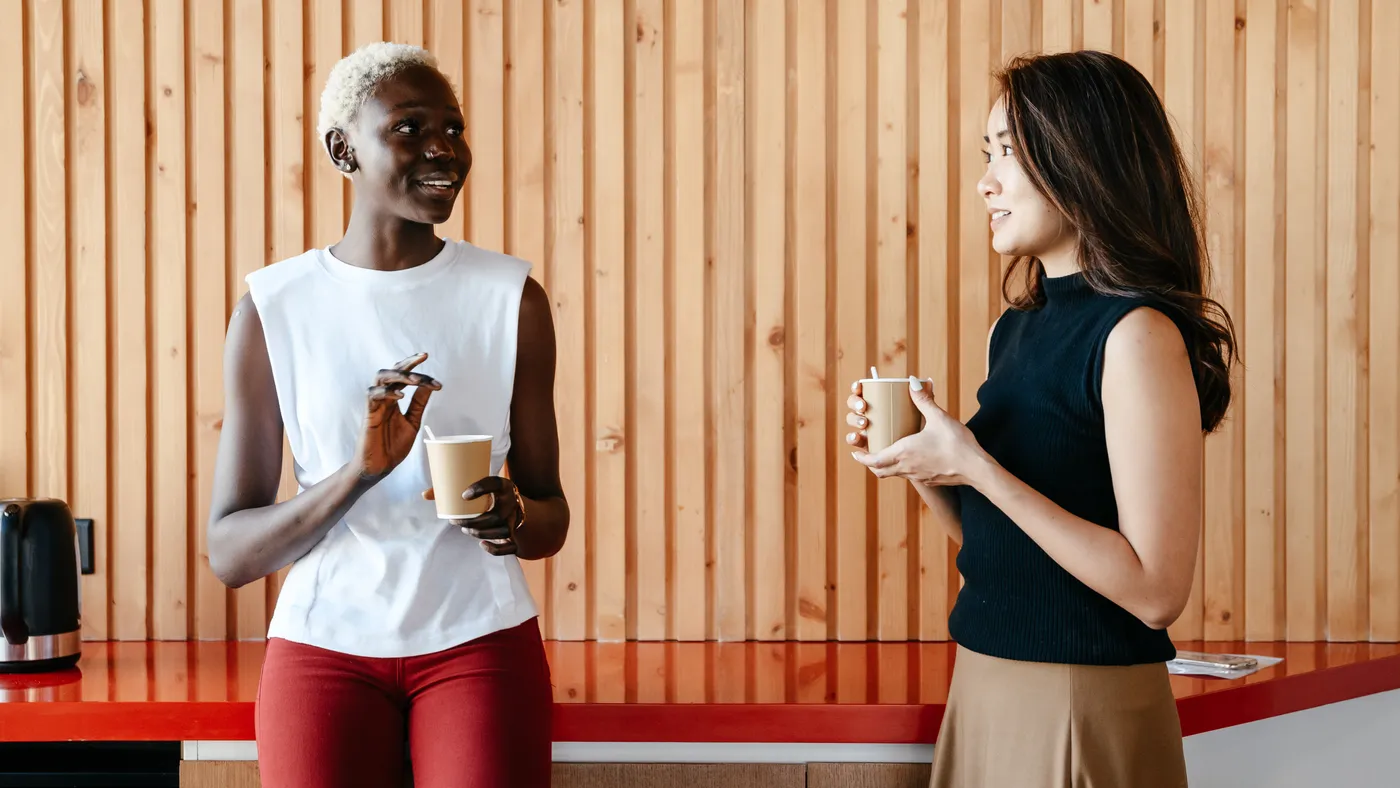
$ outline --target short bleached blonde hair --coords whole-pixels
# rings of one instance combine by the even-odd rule
[[[331,70],[321,96],[320,109],[317,132],[323,143],[328,132],[333,128],[345,131],[354,120],[360,109],[380,82],[408,68],[416,66],[426,66],[437,70],[437,60],[429,51],[417,46],[382,41],[364,45],[336,63]]]

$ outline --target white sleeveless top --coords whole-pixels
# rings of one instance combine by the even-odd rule
[[[492,434],[492,474],[500,474],[510,446],[509,420],[516,360],[518,316],[523,289],[530,263],[448,239],[440,253],[427,263],[404,271],[378,271],[347,265],[325,249],[315,249],[256,271],[245,278],[262,323],[282,417],[302,491],[328,477],[352,459],[363,426],[367,391],[378,372],[422,351],[429,356],[416,370],[440,380],[444,388],[432,394],[423,421],[436,434]],[[316,546],[294,563],[280,592],[267,635],[362,657],[405,657],[438,651],[521,623],[538,614],[516,556],[492,557],[470,536],[436,516],[435,505],[420,496],[431,486],[422,432],[404,462],[362,496]],[[411,389],[398,405],[406,409]]]

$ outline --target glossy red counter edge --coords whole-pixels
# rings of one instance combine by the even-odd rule
[[[945,709],[941,704],[720,704],[556,703],[555,708],[555,741],[592,742],[933,743]],[[0,703],[0,741],[118,741],[253,740],[254,714],[252,702],[143,702]],[[1241,684],[1178,700],[1184,736],[1196,734],[1400,688],[1400,655],[1251,684]]]

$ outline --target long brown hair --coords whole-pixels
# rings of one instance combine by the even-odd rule
[[[1233,323],[1225,308],[1204,294],[1211,269],[1203,240],[1200,200],[1165,111],[1150,83],[1131,65],[1109,53],[1082,51],[1017,58],[996,74],[1018,160],[1036,188],[1054,204],[1078,233],[1078,254],[1086,282],[1099,293],[1148,299],[1165,308],[1184,334],[1200,401],[1203,431],[1212,432],[1225,416],[1231,399],[1230,372],[1237,351]],[[1017,309],[1035,309],[1045,303],[1040,281],[1044,274],[1040,260],[1024,256],[1014,258],[1003,279],[1003,293]],[[1013,296],[1009,285],[1020,276],[1024,287]]]

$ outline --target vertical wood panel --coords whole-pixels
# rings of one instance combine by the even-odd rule
[[[504,115],[504,29],[502,0],[472,0],[463,11],[466,15],[466,46],[469,60],[467,97],[467,137],[473,149],[480,152],[473,159],[472,171],[468,180],[470,241],[481,248],[499,251],[504,249]]]
[[[69,351],[67,339],[70,294],[68,284],[66,166],[64,12],[62,0],[35,0],[29,6],[29,178],[30,322],[32,443],[31,459],[32,493],[38,497],[69,498]]]
[[[150,167],[151,208],[150,227],[152,337],[151,341],[153,550],[151,562],[160,570],[153,574],[152,636],[157,639],[183,640],[188,634],[189,557],[188,390],[186,223],[185,52],[184,8],[173,0],[158,0],[152,6],[150,22],[151,69],[148,90],[152,103],[153,146]]]
[[[705,125],[704,9],[700,0],[680,0],[668,5],[667,160],[667,263],[671,274],[670,311],[673,315],[670,342],[671,371],[667,383],[672,405],[669,475],[673,503],[672,598],[677,600],[671,634],[677,640],[702,640],[708,636],[710,606],[708,602],[712,572],[707,541],[712,509],[708,493],[713,477],[707,390],[709,340],[706,324],[710,259],[707,251]]]
[[[674,457],[667,449],[667,332],[667,268],[665,264],[666,212],[665,64],[664,6],[661,0],[633,0],[625,32],[636,31],[626,39],[630,52],[630,83],[627,144],[629,183],[628,281],[631,287],[629,391],[631,419],[627,430],[629,475],[628,508],[634,533],[631,551],[635,583],[629,595],[635,599],[634,622],[628,634],[631,639],[662,640],[667,636],[667,623],[673,611],[667,592],[668,507],[665,462],[654,459]]]
[[[194,445],[194,469],[197,486],[191,525],[194,532],[193,637],[200,639],[226,639],[230,634],[227,621],[228,591],[209,568],[207,522],[211,505],[212,480],[223,413],[222,359],[225,332],[227,243],[225,221],[226,217],[225,58],[224,2],[191,5],[190,32],[191,111],[190,116],[191,259],[199,262],[191,267],[192,441]]]
[[[347,31],[348,51],[353,51],[367,44],[383,40],[385,36],[385,11],[384,0],[342,0],[348,20]]]
[[[1155,67],[1155,56],[1157,33],[1157,23],[1154,0],[1123,0],[1122,20],[1123,28],[1123,57],[1155,85],[1161,85]]]
[[[304,251],[306,238],[304,141],[307,129],[303,121],[304,95],[304,5],[277,3],[269,6],[267,49],[270,66],[267,85],[268,137],[268,201],[271,211],[268,263],[289,258]],[[277,500],[286,501],[299,492],[290,445],[284,436],[281,480]],[[267,615],[270,620],[278,590],[290,567],[284,567],[266,579]]]
[[[1049,53],[1053,52],[1070,51],[1073,47],[1073,28],[1074,6],[1079,0],[1041,0],[1042,40],[1042,51]]]
[[[1234,109],[1239,96],[1235,79],[1235,14],[1232,4],[1212,3],[1206,6],[1203,59],[1211,84],[1205,95],[1201,193],[1205,201],[1205,246],[1212,273],[1209,293],[1233,315],[1239,315],[1234,273],[1236,268],[1235,197],[1236,166]],[[1213,436],[1206,437],[1203,542],[1208,561],[1198,555],[1205,582],[1202,592],[1204,636],[1209,639],[1234,639],[1242,633],[1243,604],[1236,591],[1242,593],[1243,574],[1238,571],[1243,548],[1243,526],[1236,514],[1238,465],[1236,447],[1242,410],[1238,405]]]
[[[714,616],[713,639],[740,640],[747,636],[748,601],[746,569],[750,529],[748,483],[748,414],[745,403],[746,375],[746,333],[752,329],[748,315],[745,268],[745,46],[743,0],[717,0],[708,6],[707,36],[710,42],[707,106],[710,121],[709,162],[710,256],[712,269],[710,331],[711,403],[715,440],[713,506]]]
[[[877,342],[875,360],[882,376],[907,376],[917,373],[910,367],[907,305],[907,245],[908,219],[906,209],[907,142],[906,138],[907,0],[880,0],[877,12],[877,62],[876,203],[875,210]],[[878,481],[878,548],[877,555],[879,622],[878,637],[882,640],[905,640],[908,635],[911,604],[908,567],[910,538],[909,497],[912,492],[907,480],[895,478]]]
[[[745,38],[747,47],[745,104],[765,111],[744,114],[748,124],[745,167],[748,214],[748,268],[753,296],[754,327],[749,334],[752,360],[750,469],[752,512],[747,518],[752,534],[748,553],[753,559],[750,585],[752,600],[751,637],[761,640],[788,638],[786,600],[789,548],[786,536],[785,480],[789,458],[785,450],[785,347],[789,339],[785,312],[787,113],[786,91],[787,67],[786,36],[771,31],[785,31],[784,0],[749,0]]]
[[[265,137],[264,30],[263,5],[259,0],[233,0],[231,27],[226,64],[230,70],[229,141],[230,171],[239,174],[231,183],[228,221],[229,245],[227,297],[231,305],[248,290],[244,278],[267,263],[268,191],[266,187],[267,146]],[[257,580],[234,591],[235,608],[234,635],[240,639],[263,637],[266,633],[266,580]]]
[[[1327,548],[1323,481],[1325,450],[1322,432],[1325,409],[1324,323],[1320,293],[1324,293],[1325,269],[1321,233],[1326,212],[1322,199],[1325,185],[1319,181],[1319,115],[1323,116],[1318,82],[1320,21],[1317,0],[1297,0],[1288,4],[1287,106],[1286,261],[1286,355],[1285,406],[1286,500],[1287,626],[1284,637],[1295,640],[1316,640],[1324,635]]]
[[[75,516],[95,519],[93,546],[98,572],[82,577],[81,594],[84,604],[81,633],[85,639],[105,639],[108,634],[108,574],[99,562],[105,560],[110,522],[108,515],[108,404],[107,297],[109,272],[106,241],[106,192],[107,174],[104,95],[106,84],[102,4],[99,0],[80,0],[69,5],[68,66],[68,112],[72,122],[69,153],[72,218],[70,258],[73,269],[73,311],[70,343],[73,347],[73,507]]]
[[[24,7],[16,2],[0,6],[0,68],[11,77],[0,81],[0,104],[11,108],[11,117],[22,121],[0,124],[0,166],[9,174],[0,185],[0,290],[8,295],[10,301],[0,313],[0,397],[6,404],[0,413],[0,496],[27,496],[30,488],[28,412],[29,403],[27,315],[30,307],[27,281],[28,255],[26,247],[29,212],[27,205],[27,125],[24,121],[27,85],[23,78],[26,31],[24,21]]]
[[[318,134],[321,93],[325,86],[330,70],[342,56],[344,27],[344,20],[341,0],[314,0],[306,7],[307,57],[310,64],[305,82],[306,100],[306,114],[304,122],[308,139],[305,157],[308,194],[308,244],[322,249],[338,241],[346,224],[344,195],[346,179],[331,163],[323,141]],[[448,234],[452,237],[461,237],[460,233]],[[460,42],[460,23],[457,27]]]
[[[110,1],[106,6],[108,58],[111,65],[109,84],[111,171],[108,200],[111,207],[110,243],[112,250],[113,442],[111,475],[113,492],[110,565],[111,637],[118,639],[145,639],[148,635],[150,564],[148,557],[149,531],[148,489],[147,302],[148,272],[146,256],[147,175],[145,73],[145,4],[129,4],[119,11]]]
[[[384,19],[386,27],[385,39],[393,42],[420,46],[424,45],[424,0],[385,0]],[[275,9],[275,4],[269,4],[268,10],[276,15],[282,12]],[[292,11],[300,11],[294,7]]]
[[[510,0],[506,15],[506,33],[509,68],[506,75],[506,146],[507,188],[506,252],[532,263],[532,276],[546,286],[545,126],[545,46],[544,3],[539,0]],[[455,64],[455,84],[460,86],[462,69],[460,5],[452,1],[438,5],[443,15],[433,17],[432,36],[447,48],[437,54]],[[553,630],[553,618],[549,606],[551,593],[548,581],[549,562],[527,561],[522,564],[527,582],[542,614],[542,632],[548,637]],[[464,200],[459,198],[444,232],[450,237],[462,237]]]
[[[599,0],[590,4],[589,51],[586,72],[591,77],[585,109],[588,131],[587,144],[588,218],[586,226],[591,296],[588,319],[591,335],[592,426],[593,480],[588,491],[594,500],[593,580],[596,640],[624,640],[626,632],[628,521],[626,464],[628,458],[626,339],[626,193],[624,139],[625,93],[623,59],[625,19],[622,0]]]
[[[828,373],[829,297],[827,282],[831,268],[828,259],[828,198],[827,37],[828,11],[822,4],[791,2],[789,24],[793,30],[791,119],[792,139],[790,180],[792,201],[790,219],[794,319],[792,333],[796,358],[790,385],[795,388],[795,458],[796,464],[794,637],[800,640],[825,640],[831,635],[832,611],[828,583],[829,518],[829,461],[837,438],[828,391],[840,396],[844,389]]]
[[[1390,642],[1400,640],[1400,527],[1400,491],[1396,491],[1400,480],[1400,312],[1393,307],[1400,296],[1400,180],[1400,80],[1384,77],[1400,73],[1400,4],[1373,1],[1371,5],[1371,125],[1370,264],[1369,411],[1368,447],[1370,552],[1369,559],[1370,640]]]
[[[1084,49],[1114,52],[1114,24],[1115,20],[1113,0],[1082,0],[1082,12],[1083,45]],[[1216,3],[1222,7],[1229,7],[1224,3]]]
[[[1203,42],[1198,39],[1199,6],[1195,0],[1167,4],[1165,23],[1166,64],[1164,102],[1172,121],[1178,142],[1189,165],[1191,174],[1199,185],[1202,169],[1202,109],[1197,88],[1197,59],[1202,56]],[[1204,620],[1203,591],[1203,571],[1205,559],[1198,549],[1192,593],[1185,610],[1170,631],[1172,637],[1194,639],[1202,637]],[[1204,528],[1199,543],[1204,544]]]
[[[456,93],[468,126],[465,137],[475,153],[475,138],[470,117],[471,106],[468,101],[466,75],[465,29],[463,21],[463,5],[461,0],[429,0],[427,12],[427,47],[437,59],[439,68],[448,78]],[[466,224],[470,190],[475,180],[475,161],[472,172],[468,174],[468,183],[454,204],[452,214],[445,224],[439,226],[438,231],[443,237],[460,240],[467,239]],[[542,104],[543,95],[542,58],[543,29],[542,6],[539,0],[522,4],[534,8],[537,14],[531,27],[535,40],[535,102]],[[543,110],[534,117],[538,134],[543,132]],[[505,151],[482,151],[491,156],[504,157]],[[536,265],[543,266],[543,255],[529,260]],[[536,212],[543,212],[542,202],[536,206]],[[544,236],[542,229],[539,236],[541,244]]]
[[[869,356],[866,329],[867,165],[866,15],[859,4],[833,0],[834,8],[829,14],[834,53],[834,226],[836,353],[838,412],[845,414],[846,385],[867,376]],[[870,532],[867,503],[870,476],[866,469],[838,453],[836,467],[836,565],[837,635],[840,640],[866,640],[869,630],[867,537]]]
[[[983,149],[993,96],[989,70],[993,57],[991,43],[991,14],[987,4],[973,0],[963,0],[959,7],[958,51],[958,115],[957,136],[949,153],[958,164],[954,197],[958,219],[957,283],[956,287],[958,324],[957,396],[946,404],[954,416],[965,421],[976,411],[976,390],[985,377],[988,337],[994,317],[990,310],[991,297],[988,263],[991,252],[988,215],[984,199],[974,186],[985,171],[985,162],[977,153]]]
[[[1284,41],[1280,0],[1252,0],[1247,8],[1245,98],[1246,107],[1245,186],[1248,192],[1245,215],[1245,245],[1244,318],[1239,324],[1241,349],[1246,354],[1242,398],[1245,439],[1245,638],[1263,640],[1281,638],[1284,633],[1284,547],[1280,444],[1283,410],[1279,403],[1282,395],[1283,309],[1279,309],[1283,268],[1280,219],[1283,194],[1281,128],[1276,93],[1283,88],[1278,79],[1284,69],[1278,52]]]
[[[580,639],[943,639],[958,579],[948,542],[903,485],[884,492],[844,449],[847,386],[869,368],[932,377],[939,402],[966,418],[984,375],[987,330],[1001,303],[977,182],[992,70],[1017,53],[1090,47],[1120,51],[1160,90],[1203,191],[1213,295],[1235,315],[1244,359],[1226,425],[1207,441],[1205,524],[1194,590],[1175,637],[1400,640],[1400,447],[1396,249],[1400,224],[1400,115],[1393,90],[1400,11],[1375,0],[1191,2],[1148,0],[928,0],[549,3],[545,0],[320,0],[314,3],[32,0],[0,10],[13,79],[0,88],[21,121],[0,129],[0,154],[16,174],[0,190],[0,286],[13,296],[0,318],[0,495],[58,494],[97,525],[97,573],[82,578],[85,638],[263,637],[281,573],[231,595],[209,572],[205,528],[222,405],[222,347],[227,313],[250,270],[340,238],[352,195],[312,132],[327,72],[348,48],[385,38],[429,45],[463,98],[475,160],[469,195],[440,231],[528,259],[551,295],[560,347],[556,389],[564,480],[575,522],[563,553],[525,568],[547,636]],[[737,699],[786,657],[723,663],[720,695]],[[852,662],[835,683],[863,698],[866,665]],[[295,491],[288,461],[279,499]]]
[[[1327,110],[1326,315],[1326,432],[1327,639],[1347,641],[1363,639],[1369,628],[1368,607],[1366,501],[1366,372],[1364,360],[1368,308],[1366,263],[1359,250],[1359,157],[1360,111],[1367,97],[1363,94],[1360,55],[1360,0],[1330,0],[1328,14]]]
[[[550,32],[549,41],[546,121],[548,146],[548,212],[550,224],[547,242],[550,290],[555,309],[558,352],[556,399],[560,437],[561,480],[570,504],[572,526],[565,546],[553,560],[552,614],[555,638],[574,640],[590,638],[588,601],[588,557],[591,553],[588,458],[586,439],[588,433],[587,376],[584,340],[586,334],[584,253],[584,14],[578,4],[550,3],[546,26]]]
[[[947,4],[936,0],[921,0],[918,12],[919,159],[917,169],[919,178],[917,231],[918,245],[918,375],[932,380],[934,398],[944,407],[951,407],[954,396],[957,327],[954,296],[957,270],[956,213],[961,185],[953,180],[958,155],[966,155],[967,145],[955,137],[949,111],[957,53]],[[957,573],[951,562],[957,548],[927,508],[919,504],[919,638],[927,640],[947,640],[947,616],[956,593]],[[1033,20],[1025,19],[1027,29]]]

